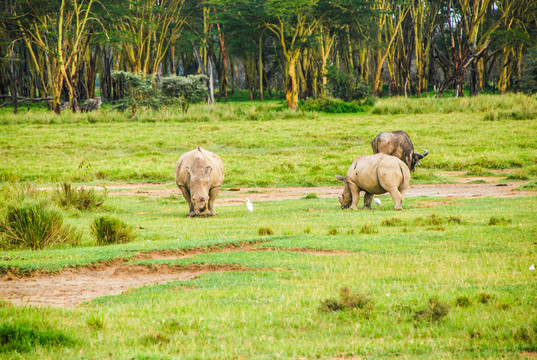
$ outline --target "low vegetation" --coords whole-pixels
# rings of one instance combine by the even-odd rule
[[[91,226],[91,233],[96,242],[96,244],[100,246],[114,244],[123,244],[136,240],[136,234],[133,227],[116,218],[108,216],[102,216],[95,219]]]

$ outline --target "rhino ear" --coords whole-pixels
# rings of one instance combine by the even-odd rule
[[[208,176],[209,176],[212,171],[212,167],[211,166],[207,166],[205,170],[205,175]]]
[[[347,181],[347,177],[345,175],[345,177],[343,176],[335,175],[335,178],[338,180],[343,181]]]

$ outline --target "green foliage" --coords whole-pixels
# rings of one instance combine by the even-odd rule
[[[108,216],[103,216],[96,218],[90,227],[91,234],[95,240],[97,245],[103,246],[104,245],[128,243],[135,240],[137,236],[133,228],[119,219]]]
[[[142,108],[158,109],[162,106],[162,102],[158,95],[157,89],[154,76],[133,73],[122,71],[116,71],[111,74],[115,81],[119,81],[125,84],[128,93],[123,98],[116,107],[117,108],[123,111],[129,109],[134,117],[139,109]]]
[[[371,88],[363,80],[356,81],[357,75],[346,73],[341,70],[335,65],[327,66],[327,71],[328,89],[333,97],[346,101],[359,101],[364,104],[370,105],[374,105]]]
[[[496,216],[491,216],[488,223],[489,226],[504,225],[511,223],[511,220],[509,219],[505,219],[504,217]]]
[[[207,97],[207,93],[205,81],[207,80],[207,76],[203,75],[190,75],[186,76],[175,76],[165,77],[161,79],[162,92],[170,104],[175,102],[180,104],[184,113],[187,112],[191,104],[201,102]]]
[[[48,208],[43,203],[31,203],[26,205],[14,206],[9,206],[5,217],[0,224],[0,248],[9,249],[13,248],[38,250],[43,248],[77,244],[81,238],[81,234],[72,227],[63,224],[63,217],[60,213]]]
[[[74,208],[82,211],[87,210],[91,210],[96,208],[102,205],[104,201],[104,197],[99,195],[92,189],[87,190],[82,187],[76,191],[70,183],[62,183],[60,190],[55,191],[55,198],[59,205],[65,208]]]
[[[378,233],[378,229],[377,231],[371,224],[364,224],[360,229],[359,233],[362,234],[373,234]]]
[[[365,103],[357,101],[348,102],[343,100],[328,98],[314,99],[309,99],[300,103],[300,109],[304,111],[310,111],[330,113],[335,114],[350,113],[354,113],[365,112],[369,110],[372,104],[370,103],[365,104]]]
[[[307,200],[316,199],[318,199],[318,195],[317,194],[312,192],[313,193],[309,193],[304,197],[303,198]]]
[[[524,75],[518,78],[514,78],[515,84],[518,80],[518,86],[524,93],[529,94],[533,94],[537,93],[537,46],[533,46],[535,47],[530,48],[527,56],[524,56],[525,64],[523,71]]]
[[[72,345],[76,342],[75,339],[59,330],[53,329],[41,328],[31,324],[20,322],[11,323],[6,322],[0,325],[0,353],[12,352],[15,353],[24,353],[32,351],[37,346],[51,347],[54,346],[68,346]]]

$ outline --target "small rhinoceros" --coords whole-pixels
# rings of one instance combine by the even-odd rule
[[[222,161],[219,156],[200,147],[198,148],[182,155],[177,162],[175,166],[175,178],[177,185],[181,191],[189,206],[188,217],[203,216],[215,216],[214,205],[218,193],[224,179],[224,166]]]
[[[371,156],[360,156],[355,159],[348,171],[347,176],[334,176],[339,180],[344,182],[344,189],[342,194],[338,198],[342,208],[346,208],[357,209],[358,204],[361,190],[365,191],[364,204],[364,209],[371,209],[371,204],[374,194],[382,194],[388,191],[393,198],[395,205],[394,210],[402,210],[403,194],[404,190],[409,187],[410,173],[408,166],[398,158],[388,155],[379,153]]]

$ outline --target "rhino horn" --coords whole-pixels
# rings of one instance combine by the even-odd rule
[[[346,181],[347,179],[347,177],[345,176],[334,175],[336,176],[334,177],[338,180],[342,181]]]

